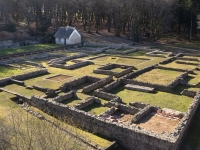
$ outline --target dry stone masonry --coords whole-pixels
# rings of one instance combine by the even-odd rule
[[[200,102],[200,91],[183,90],[181,94],[187,96],[194,98],[187,112],[184,115],[183,113],[165,108],[162,109],[158,107],[139,102],[131,102],[127,106],[119,96],[109,93],[112,90],[116,88],[121,87],[131,90],[135,90],[143,92],[154,92],[155,90],[173,93],[174,92],[173,88],[180,84],[189,86],[190,87],[200,87],[198,83],[194,85],[187,83],[184,79],[194,70],[187,70],[176,68],[171,68],[160,66],[157,64],[153,65],[137,70],[132,66],[116,64],[108,64],[102,67],[95,69],[93,73],[99,73],[109,75],[109,76],[103,79],[86,75],[63,84],[57,89],[46,88],[35,85],[30,87],[26,86],[23,80],[42,75],[47,74],[48,70],[36,63],[27,61],[25,63],[38,67],[40,70],[6,78],[0,80],[0,85],[3,86],[10,83],[14,83],[24,87],[37,90],[45,93],[47,97],[41,96],[37,96],[27,97],[4,88],[0,88],[1,91],[11,93],[30,105],[36,107],[45,112],[57,117],[62,118],[76,126],[96,134],[115,140],[127,150],[173,150],[179,148],[181,142],[187,129],[190,124]],[[176,117],[180,119],[180,122],[174,132],[164,132],[160,134],[140,127],[135,124],[147,115],[151,114],[153,112],[157,112],[155,113],[165,116]],[[131,78],[150,71],[155,68],[169,70],[180,71],[183,73],[167,85],[162,85],[129,79]],[[105,55],[98,56],[84,60],[77,60],[77,59],[88,55],[84,53],[80,53],[76,55],[60,57],[49,61],[49,65],[55,67],[67,69],[72,69],[86,65],[91,64],[93,59],[100,57],[104,57]],[[159,57],[167,57],[167,59],[159,63],[162,64],[166,64],[176,60],[176,62],[180,63],[185,54],[178,54],[173,57],[173,53],[158,51],[154,51],[147,54],[147,55]],[[80,90],[77,91],[75,87],[85,83],[89,83],[89,85],[82,88],[82,93],[88,94],[88,98],[79,102],[73,106],[69,106],[63,103],[73,98],[77,98],[77,94]],[[124,54],[138,49],[131,46],[125,45],[104,45],[104,47],[99,48],[95,51],[100,52],[112,49],[116,51],[120,48],[128,48],[129,50],[125,51]],[[84,108],[94,104],[96,104],[108,108],[107,110],[99,115],[95,115],[84,111]],[[126,115],[131,116],[129,120],[123,122],[120,119]],[[113,72],[114,67],[124,69],[120,72]],[[72,61],[75,63],[70,66],[66,66],[66,61]],[[192,65],[196,64],[195,60],[192,58],[188,64]],[[101,99],[107,100],[103,105]],[[60,96],[59,92],[65,93]],[[92,43],[98,45],[102,45],[99,43]],[[114,75],[117,78],[113,78]],[[49,97],[55,97],[53,98],[47,98]]]

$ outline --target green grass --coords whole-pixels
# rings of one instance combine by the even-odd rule
[[[200,49],[200,43],[198,42],[195,43],[187,44],[180,43],[182,44],[175,44],[172,46],[178,47],[187,48],[196,49]]]
[[[174,61],[165,65],[162,66],[173,68],[176,68],[188,70],[191,70],[197,67],[196,65],[191,65],[183,64],[179,64]]]
[[[71,98],[69,99],[62,102],[62,103],[67,105],[70,106],[74,106],[76,104],[83,102],[83,100],[81,99],[75,98]]]
[[[127,104],[130,102],[142,102],[148,104],[155,105],[153,106],[158,106],[162,108],[168,108],[183,112],[186,112],[188,108],[192,101],[192,98],[185,96],[168,93],[162,92],[152,93],[148,93],[136,91],[133,91],[125,89],[121,86],[121,87],[115,89],[111,91],[112,94],[116,94],[117,96],[121,97],[123,102]]]
[[[200,71],[194,71],[194,74],[189,74],[185,79],[188,83],[193,84],[198,84],[196,83],[200,82]]]
[[[0,56],[4,55],[13,54],[21,53],[26,52],[35,51],[44,50],[48,49],[61,47],[61,45],[53,44],[36,44],[38,45],[24,46],[23,46],[15,48],[1,49],[0,52]]]
[[[136,51],[127,55],[131,56],[141,56],[145,55],[148,51],[142,50],[138,50],[140,51]]]
[[[9,90],[13,92],[15,92],[28,97],[35,96],[33,95],[40,96],[44,96],[45,94],[45,93],[38,91],[34,89],[30,90],[31,89],[26,89],[25,87],[15,84],[11,84],[4,87],[4,88]]]
[[[100,105],[102,104],[93,103],[95,104],[92,104],[84,108],[83,107],[83,111],[85,111],[95,115],[99,115],[109,109],[108,107],[104,107]]]
[[[18,75],[24,73],[30,72],[33,71],[38,70],[38,68],[31,68],[23,70],[18,68],[10,67],[8,67],[0,66],[0,78],[10,77],[11,76]]]
[[[110,70],[117,73],[124,71],[124,69],[120,68],[114,68]]]
[[[183,72],[174,71],[168,70],[158,69],[154,69],[148,72],[146,72],[136,77],[133,77],[133,79],[140,81],[153,83],[154,84],[167,85],[171,82],[177,77],[181,75]]]

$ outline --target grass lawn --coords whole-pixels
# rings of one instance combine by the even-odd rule
[[[200,57],[194,56],[182,56],[185,58],[194,58],[199,60],[200,62]],[[195,60],[194,62],[196,62]],[[192,62],[193,62],[193,61],[192,60]]]
[[[200,49],[200,42],[194,42],[196,43],[186,44],[182,44],[184,43],[179,44],[175,44],[172,46],[178,47],[187,48],[196,49]]]
[[[100,105],[102,104],[93,103],[95,104],[92,104],[84,108],[83,107],[83,111],[85,111],[95,115],[99,115],[109,109],[108,107],[104,107]]]
[[[154,69],[148,72],[146,72],[138,76],[132,78],[139,81],[154,83],[153,84],[167,85],[173,81],[176,77],[180,76],[183,72],[174,71],[161,69]]]
[[[118,68],[114,68],[110,70],[117,73],[124,71],[126,69]]]
[[[100,57],[92,60],[96,63],[99,64],[115,63],[121,64],[132,65],[137,65],[144,62],[149,61],[149,60],[140,59],[138,58],[139,59],[130,58],[126,58],[115,56],[103,56],[105,57]]]
[[[176,68],[188,70],[191,70],[197,67],[196,65],[191,65],[183,64],[179,64],[174,61],[165,65],[162,66],[173,68]]]
[[[1,49],[0,52],[0,56],[4,55],[13,54],[21,53],[26,52],[35,51],[44,50],[48,49],[61,47],[61,45],[53,44],[36,44],[38,45],[24,46],[23,46],[15,48]]]
[[[0,66],[0,78],[10,77],[11,76],[18,75],[24,73],[28,73],[29,72],[38,70],[38,68],[29,68],[24,70],[17,68],[12,67],[8,67]]]
[[[191,84],[198,84],[196,83],[200,82],[200,71],[194,71],[194,74],[189,74],[188,77],[185,78],[186,81]]]
[[[25,96],[30,97],[35,95],[38,96],[44,96],[45,94],[45,93],[38,91],[34,89],[30,90],[31,89],[26,89],[25,87],[15,84],[11,84],[4,87],[4,88],[13,92],[15,92]]]
[[[130,102],[142,102],[148,104],[155,105],[153,106],[158,106],[162,108],[168,108],[183,112],[186,112],[188,108],[192,101],[192,98],[185,96],[168,93],[162,92],[152,93],[148,93],[136,91],[127,90],[121,86],[121,87],[115,89],[111,91],[112,94],[116,94],[117,96],[121,97],[123,102],[127,104]]]
[[[136,51],[127,55],[132,56],[142,56],[146,54],[147,53],[149,52],[144,50],[138,50],[140,51]]]

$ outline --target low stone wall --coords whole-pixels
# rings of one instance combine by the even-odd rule
[[[178,68],[174,68],[162,66],[155,66],[155,68],[159,69],[168,70],[177,71],[186,72],[188,71],[193,72],[190,70],[182,69]]]
[[[19,80],[23,80],[37,76],[47,74],[48,73],[47,69],[43,69],[35,71],[34,71],[27,73],[14,76],[10,77],[13,79]]]
[[[53,101],[49,101],[43,98],[39,97],[32,97],[31,99],[27,99],[23,97],[25,101],[34,106],[53,115],[61,117],[70,118],[65,120],[72,122],[77,126],[90,131],[97,134],[106,136],[106,137],[117,140],[125,149],[130,150],[134,149],[137,150],[142,150],[151,149],[158,150],[163,149],[161,150],[177,149],[183,137],[184,132],[187,128],[191,121],[191,119],[199,104],[200,100],[200,92],[198,92],[194,99],[194,102],[190,106],[188,111],[181,121],[180,125],[176,129],[174,133],[170,133],[170,135],[167,133],[157,134],[157,133],[140,128],[124,124],[119,124],[116,122],[112,122],[103,118],[95,116],[85,112],[72,107],[67,106]],[[125,109],[126,112],[128,106],[125,105],[125,107],[121,106],[122,107],[118,109]]]
[[[173,93],[172,89],[167,86],[164,85],[154,84],[146,82],[139,81],[135,80],[126,79],[122,79],[122,83],[125,84],[133,84],[141,86],[152,87],[150,88],[155,88],[155,90],[159,90],[160,91]]]
[[[13,83],[19,85],[24,86],[24,82],[22,81],[17,80],[13,79],[10,79],[11,83]]]
[[[133,123],[136,123],[137,122],[142,118],[148,114],[152,111],[153,106],[147,105],[149,106],[147,106],[139,111],[137,114],[135,114],[132,120]]]
[[[147,87],[136,85],[128,84],[124,86],[126,87],[125,88],[130,90],[134,90],[144,92],[154,92],[155,91],[154,88]]]
[[[103,57],[108,56],[110,55],[104,54],[102,55],[96,56],[86,59],[87,60],[92,60]]]
[[[33,85],[32,88],[37,89],[35,90],[41,91],[45,93],[46,93],[47,96],[51,96],[55,95],[55,90],[48,88],[41,87],[37,85]]]
[[[127,74],[131,72],[132,72],[132,71],[134,67],[130,67],[121,72],[117,73],[114,74],[115,77],[118,78]]]
[[[196,95],[193,100],[193,101],[190,105],[186,113],[185,112],[185,116],[181,119],[181,121],[178,126],[173,133],[173,135],[177,140],[176,145],[174,145],[178,148],[177,149],[180,147],[181,141],[182,141],[184,136],[186,133],[186,131],[190,125],[197,109],[199,107],[200,101],[200,91],[198,91]]]
[[[0,80],[0,86],[2,86],[8,84],[10,82],[10,78],[3,78],[1,79]]]
[[[115,107],[111,107],[111,108],[99,115],[99,117],[106,117],[113,114],[116,110],[116,108]]]
[[[170,57],[172,58],[168,58],[158,63],[161,64],[167,64],[175,60],[175,57]]]
[[[98,82],[102,79],[91,76],[85,76],[81,77],[72,81],[65,83],[58,88],[62,91],[68,90],[66,89],[70,90],[75,86],[82,84],[86,82],[94,83],[97,82]]]
[[[151,70],[156,66],[158,65],[151,65],[153,66],[149,66],[142,69],[138,70],[123,77],[124,78],[130,78],[141,74],[147,72]]]
[[[104,66],[93,70],[94,73],[100,74],[113,75],[118,78],[131,72],[133,72],[131,71],[135,68],[132,66],[123,65],[117,64],[108,64]],[[126,70],[124,70],[118,73],[119,72],[115,72],[110,69],[115,68],[120,68],[124,67],[122,68]]]
[[[123,104],[115,103],[116,107],[120,110],[128,113],[132,115],[135,115],[139,110],[139,109],[132,106],[128,106]]]
[[[147,56],[160,57],[166,58],[167,57],[163,55],[165,54],[169,54],[168,53],[156,50],[145,54]]]
[[[122,84],[122,80],[120,79],[115,80],[117,81],[112,82],[109,84],[108,84],[105,86],[103,88],[104,91],[108,92],[117,87],[121,85]]]
[[[181,80],[188,76],[189,72],[185,72],[182,74],[174,80],[167,86],[172,89],[173,88],[177,86],[180,82],[180,80]]]
[[[146,107],[147,105],[147,104],[140,102],[130,102],[129,104],[130,106],[134,106],[134,107],[142,109]]]
[[[23,63],[33,66],[40,68],[45,68],[43,65],[35,62],[28,61],[24,61]]]
[[[99,69],[95,69],[94,68],[93,73],[101,74],[110,75],[115,75],[113,74],[115,73],[110,70],[105,70]]]
[[[74,55],[72,56],[62,57],[50,60],[48,63],[49,64],[55,64],[53,63],[57,64],[61,63],[61,65],[63,61],[65,63],[67,61],[74,59],[84,57],[88,55],[84,53],[79,53],[81,54]]]
[[[177,60],[181,60],[192,61],[200,61],[196,58],[194,58],[190,57],[192,58],[186,57],[176,57]]]
[[[96,82],[90,85],[83,88],[82,92],[84,93],[88,93],[97,89],[113,81],[113,76],[109,76],[109,77]]]
[[[93,103],[101,104],[101,102],[98,98],[94,97],[88,97],[84,102],[74,105],[74,107],[81,110],[82,109],[90,105],[95,104]]]
[[[101,98],[108,100],[112,100],[116,98],[118,99],[122,99],[121,98],[113,94],[107,93],[98,89],[99,90],[95,90],[93,94],[93,95],[98,97]]]
[[[196,91],[188,90],[189,89],[184,89],[181,93],[181,94],[189,97],[193,97],[198,93]]]
[[[68,66],[63,64],[59,64],[53,63],[54,64],[49,64],[49,66],[63,69],[69,69],[70,70],[78,68],[92,64],[94,63],[90,61],[82,61],[77,63],[76,63]]]
[[[174,61],[179,64],[194,65],[196,66],[200,65],[200,63],[194,63],[190,62],[178,61]]]
[[[73,97],[74,97],[75,93],[72,91],[69,92],[63,95],[59,96],[57,96],[57,97],[52,99],[52,101],[56,101],[56,102],[60,103],[64,101]]]

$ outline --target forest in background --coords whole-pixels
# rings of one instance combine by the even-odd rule
[[[50,27],[56,31],[59,27],[68,25],[73,26],[77,26],[90,34],[93,26],[96,33],[101,33],[102,28],[105,27],[108,33],[113,29],[116,37],[124,34],[135,41],[139,41],[139,37],[145,37],[156,40],[164,34],[171,33],[186,39],[199,39],[200,30],[198,26],[198,15],[200,11],[200,0],[55,0],[0,0],[0,31],[6,30],[12,32],[16,31],[16,25],[23,21],[28,27],[34,22],[36,29],[42,32],[46,32]]]

